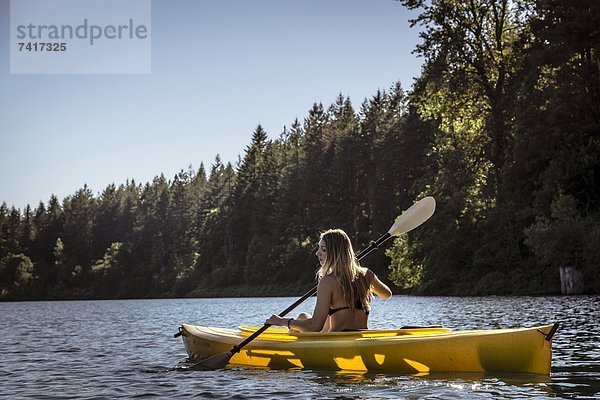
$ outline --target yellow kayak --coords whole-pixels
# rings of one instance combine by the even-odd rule
[[[390,330],[367,330],[351,332],[313,333],[290,332],[286,329],[271,327],[231,357],[230,364],[248,366],[278,368],[299,368],[320,370],[387,371],[410,373],[451,372],[508,372],[549,374],[551,361],[551,340],[555,330],[552,325],[527,328],[460,331],[452,331],[447,328],[431,327]],[[236,329],[206,327],[183,324],[180,330],[190,361],[198,361],[227,351],[256,331],[259,327],[241,326]]]

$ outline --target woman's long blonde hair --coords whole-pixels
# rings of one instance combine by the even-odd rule
[[[342,229],[331,229],[321,233],[320,238],[325,244],[326,257],[323,264],[317,272],[317,278],[319,279],[328,274],[332,274],[337,277],[341,285],[344,298],[350,308],[355,310],[357,303],[360,303],[366,312],[370,311],[372,297],[368,283],[365,275],[362,271],[354,253],[351,242],[347,234]]]

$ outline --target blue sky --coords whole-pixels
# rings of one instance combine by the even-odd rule
[[[422,60],[410,53],[419,41],[417,28],[410,28],[408,19],[415,16],[394,0],[195,0],[152,0],[152,73],[143,75],[10,75],[9,30],[9,0],[0,0],[0,201],[22,209],[27,203],[35,207],[40,200],[47,202],[52,193],[62,199],[86,184],[97,194],[111,183],[120,184],[131,178],[143,184],[162,172],[168,178],[191,165],[195,170],[203,161],[208,169],[218,153],[224,161],[235,162],[249,143],[251,135],[259,122],[274,139],[297,118],[303,120],[314,102],[330,105],[340,93],[350,97],[356,109],[379,89],[387,89],[398,79],[406,90],[411,88],[414,77],[419,75]]]

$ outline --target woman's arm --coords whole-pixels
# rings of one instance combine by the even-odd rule
[[[329,276],[325,276],[320,281],[318,287],[316,304],[312,318],[298,320],[291,318],[283,318],[277,315],[272,315],[265,323],[278,326],[288,327],[288,321],[290,329],[295,329],[302,332],[316,332],[321,331],[327,318],[331,302],[333,290],[332,281],[333,278]]]
[[[392,297],[392,293],[389,287],[380,280],[371,270],[367,269],[366,277],[371,287],[371,291],[384,300],[388,300]]]

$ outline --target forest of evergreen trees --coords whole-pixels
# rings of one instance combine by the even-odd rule
[[[259,125],[238,164],[223,163],[218,156],[209,168],[183,170],[170,180],[161,175],[148,183],[112,184],[96,195],[86,186],[61,201],[53,195],[48,201],[22,210],[0,206],[0,299],[148,298],[152,297],[242,295],[297,295],[314,285],[316,243],[319,231],[333,226],[347,230],[358,250],[387,230],[396,216],[416,199],[431,194],[439,204],[435,216],[418,229],[399,239],[386,251],[377,251],[362,262],[408,293],[463,295],[560,292],[559,267],[572,267],[582,275],[585,292],[600,292],[600,4],[596,0],[471,0],[399,0],[402,5],[418,11],[423,40],[416,50],[425,64],[409,93],[397,83],[367,99],[357,108],[342,95],[329,107],[314,103],[304,121],[295,121],[273,141]]]

